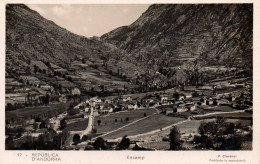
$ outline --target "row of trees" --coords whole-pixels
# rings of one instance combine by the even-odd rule
[[[10,111],[23,108],[28,107],[32,107],[41,106],[45,105],[45,106],[49,105],[50,101],[50,95],[46,94],[47,95],[40,96],[36,98],[33,98],[33,97],[29,92],[25,98],[25,102],[23,103],[13,103],[15,104],[7,103],[7,104],[5,108],[6,111]]]
[[[98,127],[99,126],[101,125],[101,120],[97,120]],[[125,122],[128,122],[129,121],[129,117],[126,117],[125,120]],[[115,118],[115,122],[118,122],[118,120],[119,119]],[[123,119],[121,117],[120,121],[123,122]],[[146,113],[144,113],[144,117],[146,117]],[[105,124],[106,126],[106,121]]]
[[[110,143],[106,141],[101,137],[98,137],[94,142],[92,146],[93,146],[94,150],[109,150],[113,149],[118,150],[128,150],[131,143],[130,139],[129,139],[126,134],[125,136],[123,136],[121,140],[115,147],[111,147],[111,143]],[[180,139],[180,133],[178,128],[174,126],[171,130],[170,134],[169,135],[170,150],[181,150],[182,148],[181,143],[182,145],[182,143]],[[79,135],[74,135],[73,140],[75,143],[80,142],[80,138]],[[137,146],[133,149],[136,150],[149,150],[145,148],[141,148]],[[82,140],[89,139],[90,139],[89,136],[84,136],[83,135]],[[92,148],[88,146],[84,149],[87,150],[92,150]]]
[[[111,146],[111,144],[103,139],[102,137],[98,137],[93,144],[94,151],[95,150],[109,150],[114,149]],[[121,141],[116,145],[115,149],[118,150],[127,150],[129,148],[130,144],[130,139],[125,135],[126,136],[122,137]],[[91,148],[87,147],[86,146],[85,150],[89,150]]]

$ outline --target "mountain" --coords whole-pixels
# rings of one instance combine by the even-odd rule
[[[204,60],[208,66],[217,65],[222,65],[232,67],[236,66],[241,67],[246,66],[252,68],[253,26],[253,4],[163,4],[156,4],[150,6],[135,22],[128,26],[120,27],[102,36],[101,39],[109,43],[111,43],[131,54],[139,65],[143,65],[172,67],[177,66],[192,60],[199,59]]]
[[[54,76],[58,73],[54,68],[64,72],[64,69],[69,70],[68,74],[73,74],[80,75],[85,80],[92,80],[91,83],[96,86],[109,84],[108,87],[115,83],[120,83],[121,88],[126,87],[126,81],[136,85],[143,86],[144,90],[158,88],[156,89],[169,88],[181,84],[197,85],[228,74],[236,67],[240,69],[247,69],[245,74],[249,75],[252,74],[253,18],[253,4],[159,4],[151,5],[135,22],[128,26],[120,27],[100,37],[87,38],[83,36],[76,35],[48,20],[43,17],[35,11],[22,4],[8,4],[6,7],[6,76],[18,79],[21,74],[37,76],[39,78],[46,78],[45,82],[50,82],[49,76]],[[74,65],[82,64],[87,63],[90,68],[81,74],[74,69]],[[221,70],[218,68],[222,68],[222,72],[209,73],[203,74],[209,70]],[[196,67],[206,67],[206,71],[202,70]],[[44,67],[44,71],[40,69],[37,67]],[[211,67],[213,66],[221,66],[223,67]]]
[[[125,52],[119,49],[115,46],[111,44],[102,42],[99,38],[88,38],[74,34],[50,21],[43,17],[35,11],[22,4],[8,4],[6,7],[6,60],[7,72],[9,69],[13,70],[14,68],[23,70],[33,61],[51,62],[64,68],[65,68],[77,59],[82,58],[91,59],[95,61],[100,59],[103,60],[113,59],[117,62],[112,64],[114,64],[115,68],[117,63],[122,63]],[[135,70],[138,68],[133,64],[126,61],[123,63]],[[124,67],[120,68],[124,70]]]

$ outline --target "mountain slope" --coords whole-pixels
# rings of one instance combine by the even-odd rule
[[[180,4],[175,5],[167,4],[157,4],[150,6],[148,10],[142,14],[143,15],[131,25],[122,27],[105,34],[101,38],[105,41],[114,44],[118,47],[125,50],[133,55],[136,61],[142,64],[166,66],[172,66],[181,65],[187,61],[200,58],[206,61],[208,65],[221,65],[234,66],[238,65],[242,66],[246,64],[252,65],[252,39],[253,33],[252,29],[253,23],[253,8],[252,4],[224,4],[206,5],[200,4],[196,5]]]
[[[119,60],[123,56],[124,52],[120,50],[112,44],[104,43],[96,38],[88,38],[74,34],[63,28],[56,25],[55,23],[44,18],[41,15],[22,4],[10,4],[6,6],[6,59],[7,71],[9,67],[17,67],[23,69],[33,60],[47,61],[52,62],[60,66],[65,67],[77,58],[91,58],[94,60],[102,59],[107,61],[109,56],[109,58]]]

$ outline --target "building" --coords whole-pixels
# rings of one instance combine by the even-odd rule
[[[77,88],[75,88],[71,90],[71,94],[74,95],[80,95],[81,93],[79,89]]]
[[[190,105],[188,105],[186,106],[189,111],[195,111],[197,107],[195,106],[197,105],[192,104]]]
[[[130,109],[134,110],[137,110],[138,107],[137,104],[129,104],[126,106],[128,107],[126,108],[132,110]]]
[[[168,96],[166,95],[161,95],[160,98],[161,103],[163,104],[167,104],[168,102]]]
[[[54,73],[64,75],[68,74],[68,71],[67,70],[62,68],[57,68],[59,69],[55,69],[54,72]]]
[[[188,109],[186,106],[178,106],[177,109],[177,113],[185,112],[189,110]]]

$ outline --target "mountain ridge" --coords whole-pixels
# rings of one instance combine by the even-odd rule
[[[125,50],[129,53],[135,56],[136,61],[141,61],[145,64],[171,66],[183,64],[182,59],[189,58],[194,58],[209,59],[213,62],[208,65],[227,65],[232,67],[231,63],[235,61],[237,57],[249,60],[242,65],[252,64],[252,41],[253,31],[252,33],[253,11],[252,4],[179,4],[175,5],[171,4],[155,4],[157,5],[152,5],[133,23],[127,27],[119,28],[115,31],[102,35],[101,39],[107,42],[114,44],[121,49]],[[164,63],[165,59],[169,60],[169,63]],[[226,48],[222,47],[227,44]],[[179,57],[181,61],[177,61]],[[233,54],[238,54],[237,56]]]

